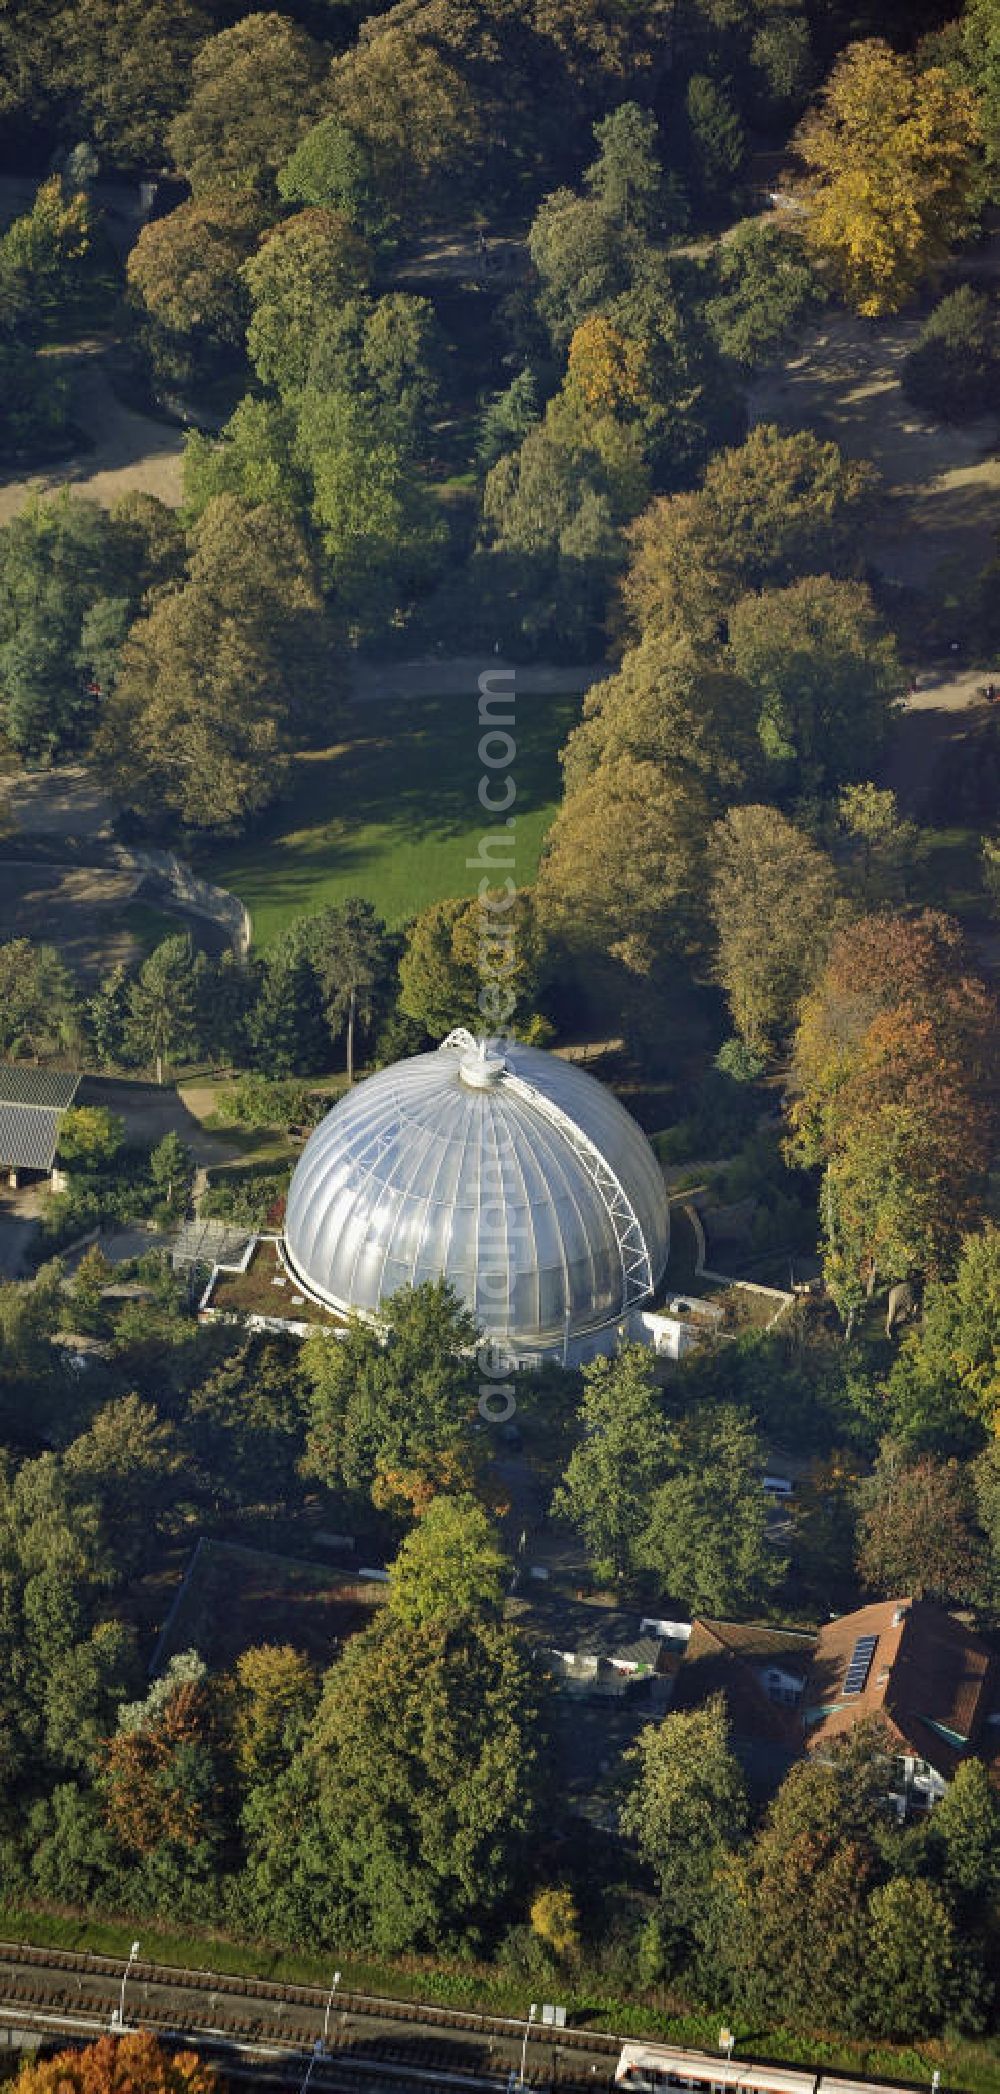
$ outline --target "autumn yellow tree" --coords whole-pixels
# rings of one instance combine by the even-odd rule
[[[942,67],[920,68],[915,60],[895,53],[883,40],[871,39],[849,46],[837,62],[817,102],[796,132],[796,149],[808,172],[803,189],[805,239],[817,258],[828,263],[846,300],[866,317],[900,311],[928,278],[933,278],[967,228],[975,176],[973,149],[979,137],[976,96]]]
[[[726,993],[737,1031],[753,1050],[766,1053],[793,1021],[796,1005],[822,963],[833,925],[836,905],[836,883],[832,864],[823,851],[773,806],[734,807],[714,826],[709,843],[709,904],[717,935],[716,975]]]
[[[24,2063],[13,2084],[17,2094],[215,2094],[218,2079],[213,2069],[191,2050],[168,2051],[150,2031],[135,2030],[118,2037],[107,2035],[81,2048],[69,2048],[50,2057]]]
[[[314,1708],[317,1692],[315,1671],[307,1656],[293,1646],[265,1644],[246,1649],[237,1659],[232,1693],[233,1707],[232,1735],[234,1756],[241,1776],[249,1783],[273,1777],[300,1741]]]
[[[835,935],[825,967],[803,1007],[795,1044],[796,1095],[791,1105],[792,1149],[799,1161],[824,1168],[820,1205],[827,1286],[849,1323],[866,1295],[898,1279],[937,1274],[956,1253],[962,1234],[980,1223],[995,1132],[996,999],[970,968],[959,926],[945,916],[926,911],[916,920],[885,914],[866,917]]]
[[[646,342],[628,337],[605,314],[595,313],[582,320],[572,338],[569,351],[569,379],[579,390],[588,408],[609,414],[625,414],[643,404],[649,397],[649,356]]]
[[[591,955],[604,952],[640,976],[648,975],[659,954],[688,952],[701,934],[704,842],[711,814],[706,794],[697,781],[666,777],[661,764],[627,755],[601,764],[564,803],[551,830],[539,875],[538,902],[541,922],[571,947]]]

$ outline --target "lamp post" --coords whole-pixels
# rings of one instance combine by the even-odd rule
[[[135,1939],[131,1945],[130,1954],[122,1976],[119,2007],[112,2014],[110,2027],[112,2032],[122,2032],[125,2028],[125,2006],[126,1986],[134,1964],[140,1950],[140,1942]]]
[[[341,1979],[341,1970],[335,1970],[326,2007],[323,2026],[322,2045],[324,2052],[328,2047],[328,2037],[330,2017],[333,2004]]]
[[[538,2011],[537,2003],[531,2003],[529,2013],[525,2026],[522,2048],[522,2053],[520,2073],[520,2084],[523,2089],[525,2085],[526,2059],[528,2042],[532,2026]]]
[[[317,2063],[324,2055],[324,2046],[322,2040],[318,2039],[314,2043],[305,2074],[301,2083],[300,2094],[307,2094],[312,2075]]]

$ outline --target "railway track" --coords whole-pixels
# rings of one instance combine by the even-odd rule
[[[219,2052],[231,2077],[236,2065],[252,2076],[298,2085],[312,2060],[310,2082],[317,2094],[427,2087],[481,2090],[488,2094],[507,2089],[511,2068],[520,2066],[524,2021],[340,1990],[330,2017],[325,2052],[319,2053],[329,1994],[322,1988],[178,1968],[136,1959],[129,1976],[125,2021],[165,2035],[185,2036]],[[0,1942],[0,2029],[38,2029],[52,2034],[91,2035],[108,2027],[119,2000],[124,1961],[97,1955]],[[599,2031],[543,2029],[536,2025],[528,2045],[527,2084],[571,2094],[612,2087],[621,2039]]]

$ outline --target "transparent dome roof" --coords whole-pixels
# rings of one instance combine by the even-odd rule
[[[478,1041],[456,1032],[438,1049],[384,1069],[349,1092],[311,1134],[294,1173],[286,1208],[285,1249],[291,1266],[310,1293],[341,1311],[372,1317],[397,1288],[444,1276],[486,1332],[520,1350],[545,1350],[617,1319],[656,1288],[666,1262],[670,1232],[663,1176],[642,1131],[606,1088],[570,1063],[515,1042]]]

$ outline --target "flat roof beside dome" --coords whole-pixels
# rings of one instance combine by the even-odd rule
[[[571,1063],[515,1041],[478,1040],[458,1031],[437,1049],[383,1069],[348,1092],[311,1134],[293,1176],[287,1202],[284,1238],[286,1259],[311,1295],[342,1312],[376,1318],[384,1301],[401,1287],[445,1277],[488,1335],[517,1353],[557,1352],[570,1340],[613,1323],[653,1292],[663,1274],[669,1245],[669,1211],[662,1173],[643,1132],[606,1087]]]

